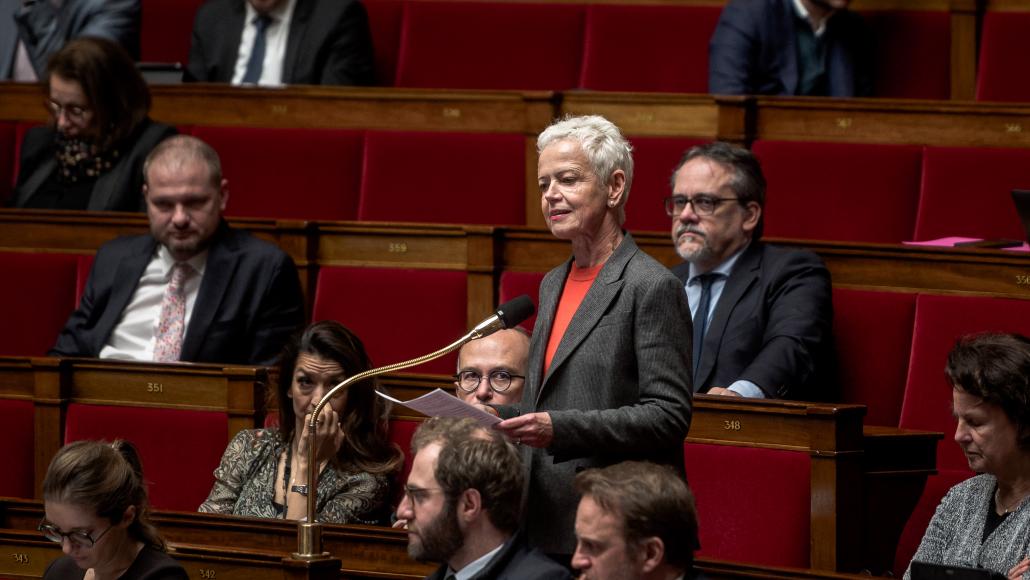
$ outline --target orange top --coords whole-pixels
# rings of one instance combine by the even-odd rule
[[[555,353],[574,315],[604,264],[588,268],[579,268],[573,262],[559,300],[545,354],[544,369],[545,375],[549,368]]]

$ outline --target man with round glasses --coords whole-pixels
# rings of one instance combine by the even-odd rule
[[[528,333],[520,327],[498,331],[486,337],[468,342],[461,349],[458,356],[457,371],[454,377],[456,387],[455,392],[458,397],[469,404],[483,404],[506,405],[520,402],[525,380],[530,341]]]
[[[693,367],[695,392],[760,398],[829,399],[834,378],[830,276],[819,257],[809,251],[775,247],[761,242],[766,182],[759,163],[750,151],[720,141],[691,148],[679,163],[672,179],[672,195],[665,200],[665,208],[672,220],[672,239],[678,254],[686,261],[672,270],[684,283],[693,319]]]

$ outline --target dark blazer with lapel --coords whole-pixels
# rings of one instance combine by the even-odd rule
[[[364,5],[359,0],[297,0],[291,22],[282,71],[282,83],[288,84],[335,85],[371,85],[374,78],[373,53],[367,15]],[[195,19],[186,80],[231,83],[239,51],[246,12],[244,0],[210,0],[199,9]]]
[[[96,211],[141,211],[145,208],[142,193],[143,178],[142,167],[146,157],[160,141],[178,132],[175,128],[146,119],[137,130],[132,146],[111,169],[96,180],[86,209]],[[51,125],[28,129],[22,143],[18,180],[11,201],[12,207],[23,207],[58,166],[53,147],[56,130]]]
[[[25,39],[30,59],[38,77],[43,77],[49,56],[59,50],[68,40],[82,36],[93,36],[106,38],[120,43],[135,60],[139,56],[140,34],[140,0],[64,0],[60,9],[56,8],[48,1],[38,1],[28,7],[22,7],[24,0],[0,0],[0,80],[11,78],[18,39]]]
[[[795,95],[799,81],[797,47],[797,16],[792,0],[731,0],[724,8],[710,42],[709,51],[709,92],[715,94]],[[829,96],[838,97],[870,96],[873,90],[872,57],[873,53],[871,35],[861,16],[851,11],[843,10],[833,15],[828,22],[824,38],[828,43],[827,68]]]
[[[738,259],[715,308],[705,337],[695,385],[695,392],[706,392],[713,386],[726,387],[737,380],[748,380],[759,386],[768,398],[788,398],[808,400],[830,400],[835,394],[832,389],[835,372],[832,332],[832,300],[830,275],[818,256],[808,251],[774,247],[757,241],[752,243]],[[688,263],[683,263],[674,268],[674,272],[684,284],[689,274]]]
[[[521,538],[521,534],[517,534],[510,539],[484,569],[472,577],[472,580],[571,580],[572,577],[568,570],[546,556],[538,550],[529,548]],[[426,580],[445,580],[448,566],[445,564],[428,576]]]
[[[567,328],[545,375],[544,357],[558,303],[572,260],[550,271],[540,284],[538,316],[532,337],[526,385],[520,406],[498,408],[502,416],[534,412],[549,412],[553,424],[554,438],[549,449],[523,449],[528,471],[525,515],[529,543],[547,553],[571,554],[575,547],[573,528],[578,498],[571,485],[575,474],[585,468],[605,466],[632,459],[675,465],[682,472],[684,439],[689,428],[692,410],[691,367],[691,318],[682,284],[663,266],[639,249],[629,233],[604,265]]]
[[[268,364],[272,362],[289,336],[304,324],[304,307],[297,271],[291,258],[275,246],[229,227],[223,222],[210,247],[203,277],[186,332],[181,354],[181,361],[244,364]],[[157,241],[150,235],[119,238],[103,245],[98,252],[78,309],[72,314],[50,353],[55,356],[97,357],[120,319],[157,247]]]

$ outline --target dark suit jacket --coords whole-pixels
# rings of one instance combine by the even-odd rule
[[[291,258],[275,246],[229,227],[223,222],[211,244],[202,281],[186,333],[181,353],[181,361],[242,364],[268,364],[272,362],[289,336],[304,324],[304,307],[297,271]],[[97,357],[120,319],[157,247],[157,241],[150,235],[117,238],[99,248],[79,307],[70,317],[49,355]]]
[[[709,93],[720,94],[792,95],[797,93],[799,78],[797,48],[797,33],[798,19],[792,0],[731,0],[724,8],[710,42],[709,53]],[[827,70],[829,96],[840,97],[871,96],[873,89],[872,59],[873,55],[871,35],[860,14],[845,10],[833,15],[827,23],[824,37],[828,43]]]
[[[682,285],[667,269],[637,247],[629,233],[604,265],[570,323],[545,375],[543,364],[557,305],[571,265],[571,259],[547,274],[540,284],[538,316],[532,337],[527,378],[521,405],[497,409],[505,417],[522,413],[549,412],[555,436],[549,449],[523,448],[528,471],[525,516],[529,543],[549,554],[571,554],[575,547],[573,529],[578,497],[571,484],[576,473],[585,468],[606,466],[634,458],[672,465],[683,471],[683,441],[691,421],[691,316]]]
[[[374,77],[372,45],[366,10],[358,0],[297,0],[292,18],[283,65],[282,80],[283,84],[338,85],[371,85]],[[186,80],[231,83],[238,54],[246,12],[243,0],[210,0],[198,10],[194,23],[189,62],[185,76]]]
[[[142,167],[146,157],[159,142],[178,132],[174,127],[153,122],[147,119],[138,129],[132,146],[111,169],[97,179],[94,185],[87,209],[97,211],[141,211],[145,208],[142,193],[143,178]],[[23,207],[57,167],[53,145],[56,131],[50,125],[28,129],[22,143],[18,180],[11,202],[12,207]]]
[[[758,241],[752,243],[738,259],[715,308],[704,342],[695,385],[695,392],[707,392],[712,386],[727,387],[736,380],[748,380],[760,387],[767,397],[812,400],[831,400],[835,394],[830,390],[835,372],[832,336],[832,300],[830,275],[818,256],[808,251],[774,247]],[[685,283],[688,275],[688,263],[682,263],[673,272]]]
[[[18,40],[23,39],[26,43],[30,59],[38,77],[43,78],[50,55],[59,50],[68,40],[82,36],[96,36],[110,39],[122,45],[134,59],[139,57],[140,0],[64,0],[61,8],[57,9],[48,1],[38,1],[29,7],[22,8],[23,0],[0,0],[0,80],[12,77],[13,65]]]
[[[519,533],[511,538],[485,568],[471,578],[474,580],[571,580],[572,576],[567,569],[555,562],[536,549],[527,548]],[[427,576],[427,580],[443,580],[446,576],[448,567],[446,563],[432,574]]]

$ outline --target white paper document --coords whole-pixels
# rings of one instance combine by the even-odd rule
[[[378,391],[375,392],[383,398],[431,417],[442,416],[442,417],[471,418],[488,428],[501,421],[501,419],[476,407],[468,404],[442,389],[437,388],[429,393],[405,402]]]

